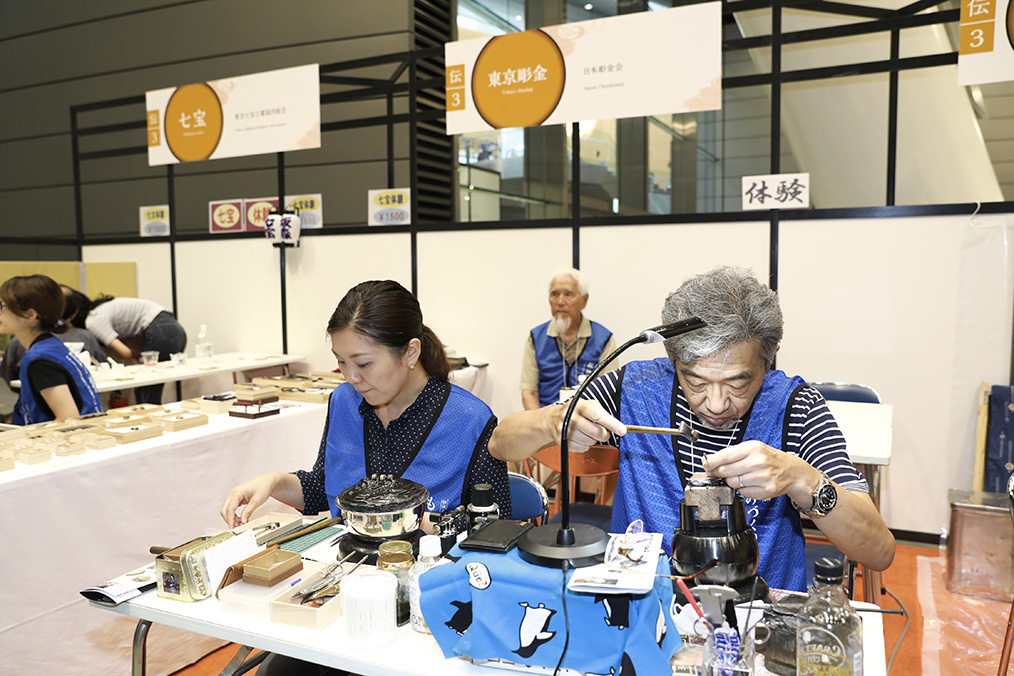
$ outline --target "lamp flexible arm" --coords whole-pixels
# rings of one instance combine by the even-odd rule
[[[570,420],[578,402],[590,383],[613,361],[622,353],[634,345],[641,343],[653,343],[704,327],[706,323],[697,316],[677,322],[649,329],[624,343],[598,364],[595,368],[579,385],[571,399],[565,414],[561,430],[560,452],[561,456],[561,499],[562,503],[560,529],[557,536],[558,544],[566,544],[574,537],[570,528],[569,446],[568,441]]]

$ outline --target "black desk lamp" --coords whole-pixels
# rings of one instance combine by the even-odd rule
[[[599,528],[586,524],[570,524],[570,506],[568,432],[571,416],[587,385],[598,376],[604,368],[629,347],[641,343],[656,343],[707,326],[704,321],[695,316],[684,320],[647,329],[622,345],[598,364],[591,374],[580,383],[568,406],[562,425],[560,449],[561,457],[561,471],[560,484],[562,508],[560,524],[545,524],[527,531],[519,543],[519,555],[527,562],[547,567],[562,568],[566,564],[569,568],[593,565],[602,561],[609,535]]]

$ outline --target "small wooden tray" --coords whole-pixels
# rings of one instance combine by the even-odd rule
[[[136,414],[144,414],[151,415],[165,412],[164,406],[147,403],[141,403],[133,405],[108,410],[108,414],[114,416],[120,416]]]
[[[106,433],[116,439],[117,443],[121,444],[128,443],[160,436],[164,433],[162,425],[148,421],[141,423],[131,427],[122,427],[109,429]]]
[[[51,460],[53,456],[53,451],[31,447],[33,448],[26,448],[19,453],[18,459],[25,464],[37,464]]]
[[[160,424],[168,431],[178,431],[208,424],[208,415],[197,412],[177,412],[155,418],[154,421]]]
[[[2,455],[0,458],[0,471],[5,471],[9,470],[14,469],[15,465],[15,459],[11,456]]]
[[[84,435],[87,448],[94,450],[101,450],[115,447],[117,444],[116,438],[108,434],[102,433],[92,433]]]
[[[190,399],[181,400],[180,405],[181,409],[189,411],[201,411],[201,398],[192,398]]]
[[[296,401],[318,403],[326,403],[334,389],[308,386],[303,388],[297,387],[283,387],[280,395],[280,399],[288,401]]]
[[[86,453],[86,445],[83,441],[73,442],[66,440],[64,442],[57,445],[54,449],[55,454],[58,456],[67,456]]]
[[[126,415],[110,416],[104,419],[104,424],[108,430],[127,427],[132,427],[142,423],[152,422],[150,415],[142,414],[128,414]]]
[[[271,549],[260,556],[246,562],[243,568],[243,582],[266,586],[272,586],[302,569],[302,558],[298,552],[292,552],[280,549]]]

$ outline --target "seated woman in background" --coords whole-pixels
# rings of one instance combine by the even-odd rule
[[[13,334],[27,349],[21,361],[20,373],[21,391],[13,416],[15,424],[22,425],[68,418],[102,411],[94,380],[87,369],[54,334],[66,331],[69,325],[63,318],[65,299],[59,285],[49,277],[42,275],[11,277],[0,286],[0,332]]]
[[[506,464],[489,456],[487,445],[497,421],[489,407],[471,393],[448,382],[449,366],[441,341],[424,323],[417,299],[395,281],[367,281],[350,290],[336,308],[327,326],[332,350],[347,381],[333,391],[317,459],[312,471],[265,474],[232,489],[220,512],[230,529],[248,522],[255,510],[272,497],[309,515],[330,509],[337,516],[336,496],[368,475],[387,474],[421,483],[430,493],[427,512],[446,512],[469,502],[472,486],[478,483],[493,484],[494,498],[502,514],[511,514],[510,495]],[[344,673],[274,654],[268,657],[257,672],[266,676]]]
[[[233,489],[220,512],[230,528],[247,523],[252,513],[271,496],[309,515],[330,509],[336,516],[335,496],[370,474],[386,474],[415,481],[430,490],[428,511],[443,513],[469,502],[473,484],[492,483],[495,501],[503,514],[510,514],[510,492],[505,463],[491,458],[486,447],[497,421],[489,407],[471,393],[448,382],[449,367],[442,343],[424,323],[417,299],[395,281],[367,281],[349,290],[334,312],[326,329],[338,364],[347,381],[334,390],[317,459],[312,471],[264,474]]]
[[[159,361],[167,361],[173,353],[183,352],[186,347],[187,337],[183,328],[172,314],[160,305],[151,301],[135,298],[115,298],[106,294],[92,301],[76,290],[68,288],[65,292],[68,296],[79,294],[82,308],[73,319],[73,325],[90,330],[112,354],[127,363],[138,363],[142,351],[159,351]],[[162,404],[163,384],[135,388],[135,395],[138,403]]]
[[[60,285],[65,297],[65,307],[62,318],[67,325],[67,332],[55,335],[64,344],[82,343],[81,354],[88,354],[90,359],[101,364],[106,360],[106,354],[102,346],[94,335],[89,330],[71,325],[74,318],[83,307],[90,303],[84,295],[64,285]],[[0,362],[0,377],[8,383],[12,380],[19,379],[21,361],[25,353],[25,348],[15,336],[8,345]],[[86,304],[82,305],[81,299]]]

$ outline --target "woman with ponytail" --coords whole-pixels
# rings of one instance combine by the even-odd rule
[[[469,392],[448,382],[449,367],[441,341],[424,323],[418,301],[400,283],[389,281],[365,281],[349,291],[338,305],[326,327],[332,350],[347,382],[334,390],[317,460],[312,471],[265,474],[233,489],[220,512],[231,528],[246,523],[256,509],[271,496],[310,515],[328,509],[336,513],[335,497],[344,489],[373,474],[386,474],[415,481],[426,487],[430,494],[427,512],[444,513],[470,501],[472,485],[490,483],[502,514],[510,515],[510,495],[505,463],[491,458],[486,447],[497,421],[488,406]]]
[[[60,286],[52,279],[43,275],[11,277],[0,286],[0,333],[12,333],[21,344],[28,347],[22,359],[19,373],[21,385],[20,397],[14,409],[14,423],[20,425],[63,419],[102,411],[94,380],[84,364],[54,335],[66,332],[70,325],[63,319],[65,300]]]

